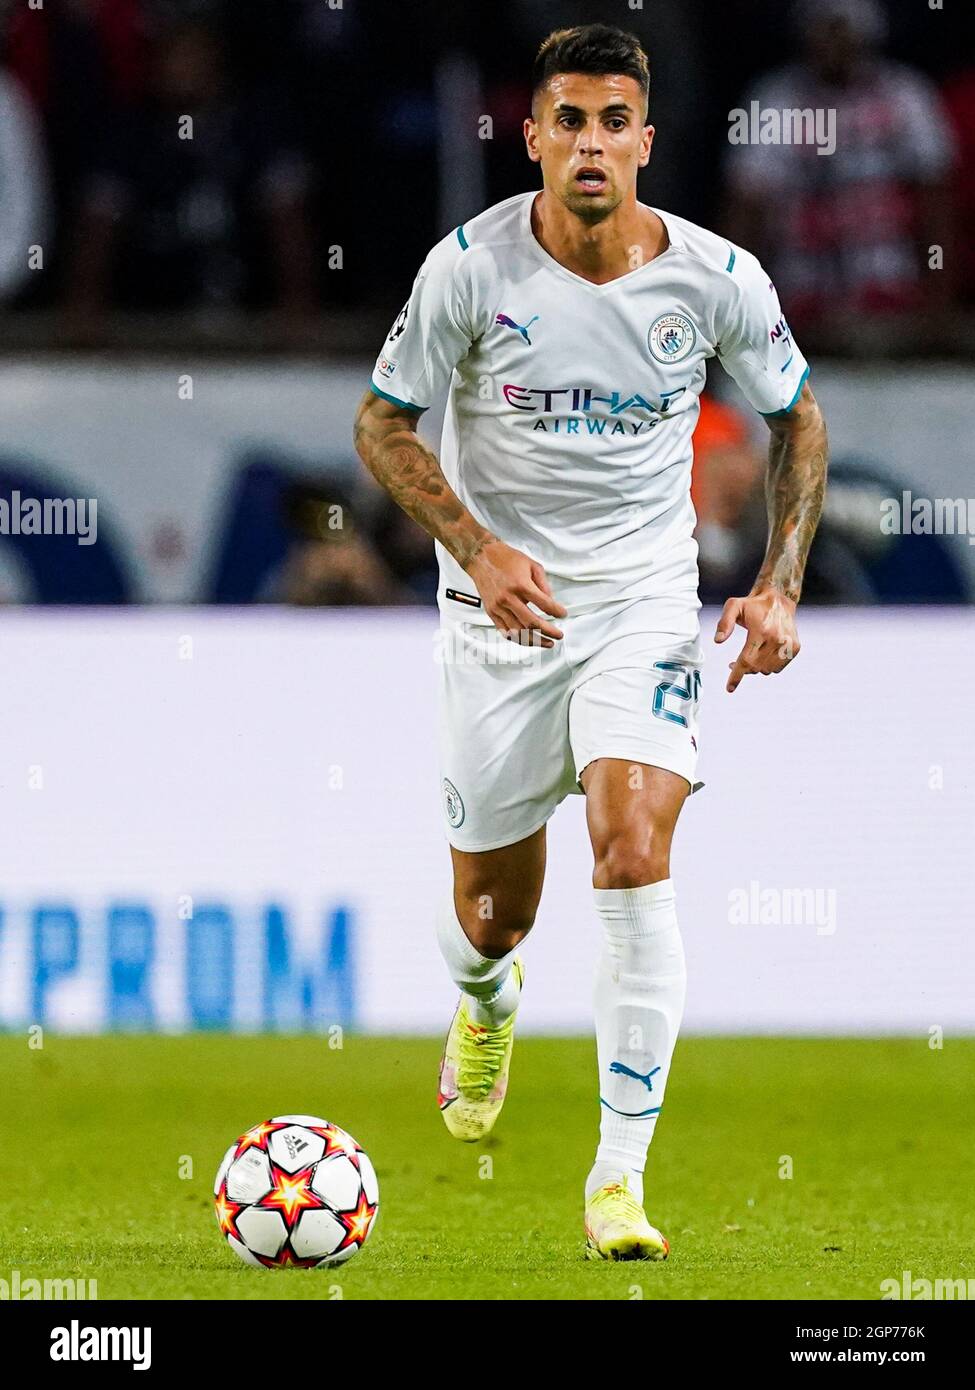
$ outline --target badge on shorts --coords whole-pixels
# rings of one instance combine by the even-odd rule
[[[653,357],[658,361],[664,363],[673,363],[682,361],[691,353],[696,340],[696,331],[690,320],[682,314],[673,312],[658,317],[651,326],[648,333],[648,346]]]
[[[463,801],[458,791],[448,779],[444,778],[442,784],[446,816],[449,824],[452,828],[458,828],[462,825],[465,818],[465,809]]]

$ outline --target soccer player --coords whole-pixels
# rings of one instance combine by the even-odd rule
[[[602,1259],[663,1259],[670,1248],[643,1210],[643,1171],[664,1096],[684,1004],[685,966],[668,860],[682,803],[695,788],[701,658],[694,513],[689,494],[693,433],[707,359],[716,355],[770,427],[767,553],[750,594],[727,599],[715,635],[723,643],[739,624],[747,633],[726,685],[733,692],[745,675],[780,673],[799,651],[795,617],[806,559],[820,513],[826,473],[826,435],[801,356],[767,275],[752,254],[691,222],[636,201],[637,172],[651,157],[648,59],[633,36],[601,24],[553,32],[541,45],[533,73],[532,114],[524,126],[528,156],[541,165],[543,189],[512,196],[451,231],[430,251],[382,349],[354,425],[357,450],[374,477],[436,540],[443,637],[441,736],[443,809],[453,862],[453,890],[437,925],[442,954],[461,993],[442,1057],[438,1102],[450,1134],[473,1142],[491,1131],[505,1098],[523,970],[517,951],[533,924],[545,872],[546,822],[567,793],[583,792],[594,860],[592,900],[606,937],[594,994],[601,1118],[598,1150],[584,1190],[587,1254]],[[419,417],[448,382],[450,387],[439,460],[416,434]]]

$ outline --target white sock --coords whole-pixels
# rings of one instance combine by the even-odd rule
[[[451,977],[466,997],[471,1020],[480,1025],[496,1028],[506,1021],[517,1007],[520,991],[511,968],[517,947],[498,959],[484,957],[471,943],[458,919],[451,893],[439,910],[437,926],[440,949]]]
[[[600,1138],[595,1164],[586,1182],[586,1198],[606,1182],[628,1178],[630,1191],[642,1202],[646,1155],[656,1125],[684,1007],[686,971],[671,879],[635,888],[593,890],[596,908],[604,926],[606,942],[596,975],[594,1000],[601,1107]]]

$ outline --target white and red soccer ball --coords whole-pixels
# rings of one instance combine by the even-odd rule
[[[217,1172],[214,1188],[217,1221],[232,1250],[250,1266],[270,1268],[291,1266],[308,1268],[340,1265],[361,1249],[373,1227],[378,1210],[378,1182],[371,1160],[347,1132],[323,1119],[305,1115],[285,1115],[263,1122],[244,1133],[227,1151]]]

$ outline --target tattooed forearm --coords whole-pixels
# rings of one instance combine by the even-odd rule
[[[367,390],[359,405],[354,428],[354,443],[360,458],[373,476],[400,507],[449,551],[465,569],[485,545],[497,538],[477,521],[449,486],[435,455],[415,434],[416,416]]]
[[[821,513],[827,473],[828,444],[826,431],[821,412],[807,384],[799,401],[788,417],[770,422],[772,433],[766,482],[769,534],[767,549],[754,589],[775,588],[795,602],[799,600],[808,555]]]

